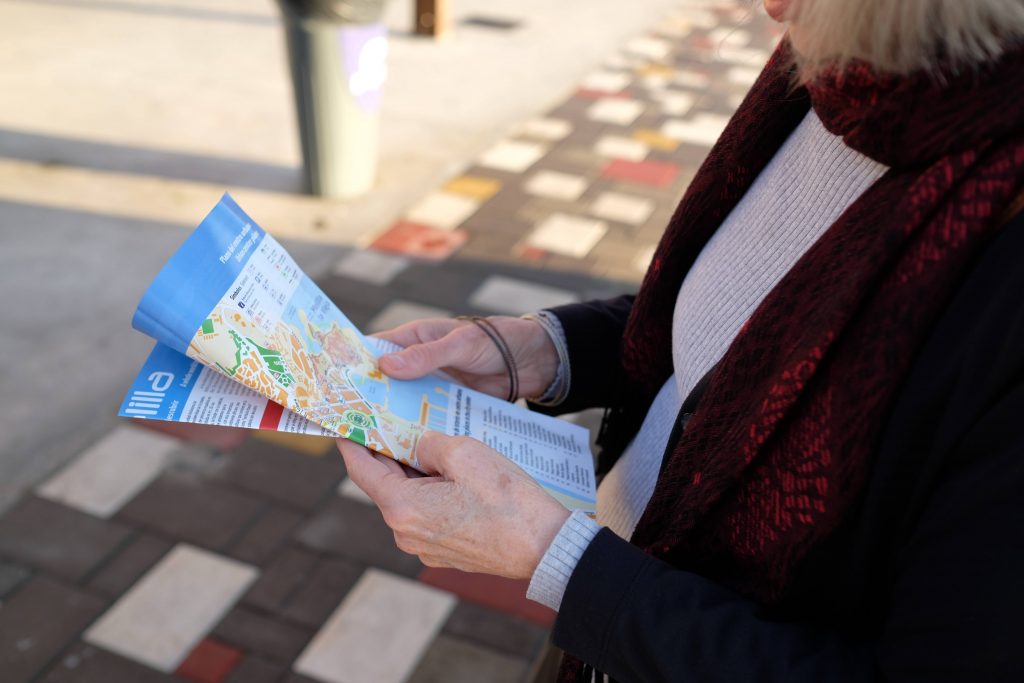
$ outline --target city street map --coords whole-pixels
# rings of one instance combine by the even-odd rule
[[[343,437],[416,468],[415,443],[428,430],[477,438],[514,461],[568,508],[594,511],[595,484],[588,432],[578,425],[539,414],[435,376],[408,381],[390,379],[377,368],[377,356],[399,348],[378,338],[364,336],[300,268],[283,248],[225,195],[165,266],[143,296],[132,325],[158,341],[123,402],[119,414],[126,417],[264,429]]]

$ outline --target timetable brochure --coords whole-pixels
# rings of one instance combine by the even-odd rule
[[[415,446],[426,430],[476,438],[511,459],[568,508],[592,512],[595,505],[595,479],[587,429],[569,422],[537,413],[433,375],[414,380],[394,380],[378,370],[377,357],[400,348],[390,342],[363,335],[303,271],[280,244],[257,224],[226,194],[158,274],[143,296],[131,325],[158,341],[122,403],[119,414],[126,417],[261,429],[346,438],[415,468]]]

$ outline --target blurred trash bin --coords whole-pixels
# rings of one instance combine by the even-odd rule
[[[387,33],[382,18],[386,0],[277,0],[283,12],[289,61],[299,126],[307,190],[316,195],[343,198],[360,196],[372,188],[377,172],[380,91],[387,76]]]

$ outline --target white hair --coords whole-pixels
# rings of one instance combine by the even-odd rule
[[[807,78],[831,66],[843,66],[853,60],[863,60],[883,72],[905,74],[922,69],[930,70],[942,64],[957,67],[970,67],[998,58],[1008,46],[1024,38],[1024,0],[794,0],[787,13],[802,75]]]

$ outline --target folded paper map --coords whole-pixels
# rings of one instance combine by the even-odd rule
[[[363,335],[305,274],[283,248],[225,195],[165,266],[143,296],[131,324],[158,341],[118,412],[127,417],[264,429],[343,437],[416,468],[415,445],[426,430],[476,438],[513,460],[568,508],[593,511],[595,502],[595,484],[588,432],[578,425],[536,413],[433,375],[409,382],[390,378],[379,371],[376,357],[397,347],[385,341]]]

